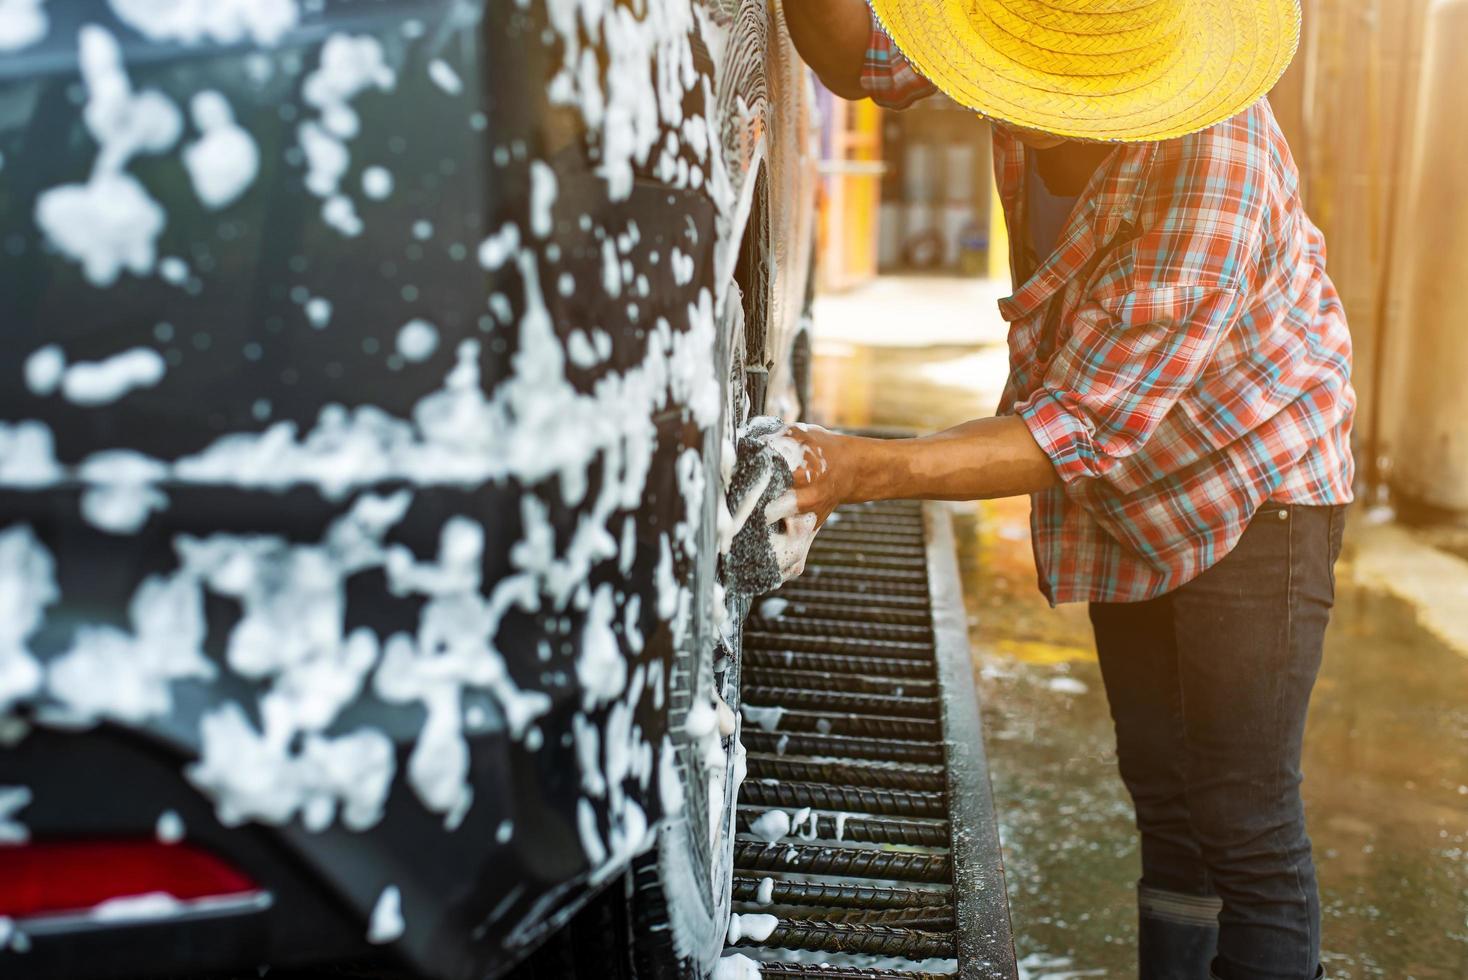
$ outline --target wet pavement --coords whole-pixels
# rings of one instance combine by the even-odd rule
[[[1451,649],[1416,624],[1412,606],[1353,584],[1351,532],[1338,576],[1339,595],[1307,733],[1305,795],[1321,882],[1327,973],[1336,980],[1460,980],[1468,976],[1468,652]],[[1140,868],[1129,800],[1115,771],[1113,734],[1083,606],[1050,609],[1035,589],[1025,499],[955,506],[971,633],[985,704],[986,735],[1004,846],[1017,946],[1028,980],[1135,976],[1134,884]],[[956,343],[951,322],[933,334],[934,347],[874,346],[868,325],[853,333],[818,314],[814,377],[816,421],[842,426],[931,430],[990,413],[1003,383],[1005,354],[995,317],[978,310],[973,344]],[[922,328],[893,308],[890,321],[909,344],[923,342]],[[888,282],[881,296],[901,296]],[[863,303],[874,320],[882,313]]]

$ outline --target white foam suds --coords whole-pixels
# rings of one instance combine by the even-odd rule
[[[321,197],[328,197],[335,193],[350,163],[350,156],[343,142],[335,137],[316,121],[305,121],[298,129],[298,140],[307,164],[306,187],[314,194]]]
[[[682,812],[686,802],[684,794],[682,778],[678,772],[676,751],[669,737],[665,734],[659,752],[658,784],[659,798],[665,817],[672,817]]]
[[[590,801],[584,797],[578,801],[577,812],[577,828],[583,851],[590,865],[594,868],[603,865],[607,858],[607,852],[597,827],[595,810]]]
[[[741,498],[737,501],[729,522],[720,528],[718,549],[721,554],[728,554],[732,547],[734,540],[752,515],[755,509],[766,490],[772,477],[771,466],[766,462],[755,482],[748,487]]]
[[[49,21],[44,5],[47,0],[0,0],[0,53],[15,52],[39,42],[47,33]]]
[[[304,304],[304,309],[308,319],[312,326],[317,329],[322,329],[329,325],[333,310],[333,304],[328,300],[322,297],[313,297]]]
[[[140,482],[117,482],[87,486],[80,499],[80,511],[83,518],[94,527],[112,534],[123,535],[135,534],[144,527],[152,514],[166,509],[169,502],[165,494],[151,486]]]
[[[593,368],[599,363],[600,359],[592,342],[584,330],[576,330],[569,335],[567,346],[567,352],[572,364],[583,370]]]
[[[717,714],[716,710],[710,701],[695,699],[690,707],[685,719],[684,727],[688,735],[695,740],[703,739],[717,731]]]
[[[512,224],[504,224],[498,231],[484,239],[478,250],[478,261],[483,268],[490,271],[499,270],[516,252],[520,246],[520,237],[519,226]],[[509,320],[507,315],[501,320]]]
[[[324,223],[334,228],[346,237],[358,237],[365,227],[356,210],[355,203],[346,195],[338,193],[331,196],[323,204],[321,213]]]
[[[131,175],[105,172],[96,174],[85,184],[62,185],[43,192],[36,201],[35,220],[49,241],[59,252],[80,263],[90,283],[100,287],[111,286],[125,269],[140,277],[149,273],[155,259],[155,241],[166,223],[163,210]]]
[[[87,915],[94,921],[105,922],[128,921],[140,920],[144,921],[170,917],[179,914],[185,906],[174,896],[165,892],[152,892],[109,899],[92,906]]]
[[[5,715],[13,704],[34,694],[41,686],[43,675],[40,663],[28,650],[28,640],[42,625],[45,608],[60,598],[52,556],[28,525],[13,525],[0,532],[0,715]]]
[[[396,340],[396,352],[409,362],[421,362],[433,355],[439,345],[439,332],[435,325],[423,319],[414,319],[405,324],[399,329]]]
[[[1075,695],[1086,694],[1089,690],[1088,684],[1078,679],[1067,676],[1058,676],[1048,680],[1046,687],[1052,692]]]
[[[383,659],[374,676],[374,690],[390,702],[421,701],[429,716],[409,761],[409,780],[428,809],[448,813],[465,808],[470,788],[467,782],[468,748],[463,736],[459,705],[465,685],[488,690],[497,700],[512,738],[526,739],[533,721],[547,711],[551,701],[544,692],[521,690],[509,676],[502,657],[492,644],[502,618],[513,607],[537,609],[535,580],[521,572],[498,581],[487,599],[481,594],[484,527],[465,518],[454,518],[443,527],[437,563],[416,563],[405,549],[393,549],[387,560],[389,588],[397,594],[423,594],[430,597],[421,615],[416,637],[396,633],[385,641]]]
[[[24,366],[24,373],[27,387],[32,394],[42,397],[48,396],[54,392],[61,383],[66,367],[66,360],[62,348],[55,344],[49,344],[34,351],[27,359]]]
[[[75,404],[87,407],[101,406],[117,401],[133,390],[155,386],[161,381],[166,371],[166,363],[161,355],[149,348],[137,347],[112,356],[100,362],[76,362],[66,368],[60,384],[62,395]]]
[[[186,286],[190,273],[188,265],[182,258],[175,256],[167,256],[158,262],[158,274],[168,284],[180,287]]]
[[[9,53],[36,44],[44,38],[50,22],[46,15],[46,0],[0,0],[0,53]],[[0,941],[0,949],[5,944]]]
[[[774,883],[774,878],[766,876],[762,879],[757,889],[756,896],[756,903],[763,906],[768,906],[774,903],[773,893]]]
[[[130,632],[111,625],[82,625],[75,630],[70,647],[47,664],[47,688],[52,697],[80,719],[136,722],[168,713],[171,706],[170,684],[186,678],[211,679],[216,671],[201,649],[206,631],[201,584],[186,572],[167,577],[154,576],[144,580],[129,605]]]
[[[623,634],[627,639],[630,653],[635,656],[641,654],[645,646],[645,638],[640,628],[641,596],[633,593],[627,599],[624,606],[624,615]]]
[[[787,582],[801,574],[818,529],[815,514],[796,514],[780,520],[778,529],[770,533],[770,541],[781,573],[782,581]],[[771,510],[782,502],[778,499],[770,504]],[[784,496],[793,500],[793,491],[788,491]]]
[[[436,59],[429,63],[428,69],[430,78],[436,86],[449,95],[460,95],[463,90],[463,83],[458,73],[452,66],[442,59]]]
[[[530,164],[530,228],[535,237],[542,238],[549,236],[553,229],[552,208],[556,198],[558,185],[555,171],[547,164],[539,160],[533,160]]]
[[[318,118],[302,121],[296,135],[307,164],[306,189],[324,201],[322,215],[325,222],[351,238],[363,230],[352,201],[339,191],[351,158],[346,144],[359,134],[361,121],[351,102],[368,90],[390,91],[396,86],[396,75],[386,62],[382,46],[375,37],[332,34],[321,47],[319,66],[307,76],[302,86],[302,99],[319,113]]]
[[[692,281],[695,270],[695,264],[692,256],[675,247],[671,252],[670,263],[676,285],[683,286]]]
[[[364,170],[362,176],[362,185],[364,194],[374,200],[384,200],[392,194],[395,182],[391,172],[382,166],[371,166]]]
[[[789,607],[789,600],[777,597],[763,600],[758,606],[760,618],[771,620],[780,618]]]
[[[155,826],[155,838],[162,843],[169,844],[176,843],[184,839],[186,832],[184,822],[177,812],[170,809],[160,814]]]
[[[108,0],[117,17],[147,38],[162,41],[177,41],[190,44],[205,41],[230,45],[248,40],[261,45],[275,45],[299,22],[300,15],[297,0]]]
[[[766,941],[780,923],[778,917],[765,913],[732,913],[727,935],[727,942],[731,945],[738,943],[742,939],[748,939],[757,943]]]
[[[300,812],[309,829],[320,830],[328,826],[338,805],[344,825],[353,830],[363,830],[378,822],[394,770],[393,745],[381,732],[365,728],[333,740],[312,734],[302,739],[299,749],[280,742],[280,731],[288,726],[266,720],[269,736],[256,730],[237,704],[230,703],[206,713],[201,724],[202,745],[201,760],[186,769],[189,780],[214,799],[219,821],[229,827],[251,820],[281,825]]]
[[[400,889],[395,885],[389,885],[384,888],[374,905],[371,913],[366,939],[373,944],[384,944],[392,942],[401,937],[405,930],[405,923],[402,911]]]
[[[712,980],[761,980],[762,974],[760,962],[740,953],[731,953],[720,958],[715,966]]]
[[[19,820],[18,813],[32,801],[33,795],[31,789],[25,786],[0,786],[0,846],[26,843],[29,838],[28,828]]]
[[[656,582],[658,597],[657,609],[659,618],[664,621],[670,621],[676,613],[679,595],[679,584],[674,572],[674,568],[671,543],[667,533],[659,536],[659,558],[656,570]]]
[[[726,737],[733,735],[737,729],[737,720],[733,712],[724,700],[719,691],[715,690],[714,695],[714,701],[716,712],[718,730],[721,736]]]
[[[183,159],[196,193],[207,208],[217,210],[234,203],[253,183],[259,173],[259,149],[249,132],[236,123],[232,109],[226,98],[218,91],[206,90],[195,94],[190,103],[190,114],[202,136],[183,150]]]
[[[176,144],[182,129],[182,117],[174,104],[156,89],[135,93],[124,67],[120,45],[106,29],[88,23],[79,31],[79,63],[87,98],[82,117],[99,148],[88,183],[56,186],[38,195],[34,218],[51,245],[83,267],[84,274],[96,287],[110,286],[125,269],[139,276],[150,274],[155,260],[156,239],[167,223],[163,209],[124,168],[138,153],[162,154]]]
[[[753,724],[766,732],[773,732],[778,729],[785,710],[782,706],[764,707],[755,706],[748,703],[741,705],[741,711],[746,722]]]
[[[612,629],[615,608],[611,585],[603,583],[601,588],[597,588],[581,639],[580,653],[575,664],[575,675],[580,683],[584,706],[590,707],[607,703],[619,695],[627,681],[627,663],[618,647],[617,638]]]
[[[817,833],[817,818],[810,807],[801,807],[791,817],[791,834],[798,834],[806,840],[813,840]]]
[[[792,828],[792,822],[790,814],[783,810],[777,809],[772,809],[767,811],[751,823],[750,832],[761,839],[768,845],[772,845],[790,833]]]
[[[600,730],[585,714],[578,712],[573,718],[572,732],[582,776],[581,781],[582,791],[590,796],[601,797],[607,793],[607,783],[601,767]]]

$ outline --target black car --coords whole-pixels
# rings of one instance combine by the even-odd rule
[[[763,403],[793,404],[788,357],[807,297],[812,216],[808,83],[784,36],[778,6],[747,0],[14,0],[0,6],[0,480],[0,977],[175,976],[374,957],[418,976],[497,977],[559,934],[556,963],[592,975],[695,976],[710,969],[727,921],[732,802],[740,776],[736,710],[739,603],[726,602],[717,580],[722,492],[734,428]],[[581,911],[575,947],[559,932]]]

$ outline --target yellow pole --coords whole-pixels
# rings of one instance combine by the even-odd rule
[[[998,281],[1008,281],[1011,275],[1009,250],[1009,240],[998,188],[991,171],[989,179],[990,195],[988,273],[989,278]]]

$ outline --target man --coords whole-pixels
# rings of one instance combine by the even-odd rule
[[[996,173],[1011,238],[1015,293],[999,305],[1010,325],[1011,373],[999,414],[925,438],[885,441],[798,430],[812,460],[797,476],[799,509],[823,520],[840,503],[894,498],[975,499],[1030,493],[1039,585],[1052,602],[1088,601],[1115,725],[1121,774],[1135,802],[1144,868],[1139,886],[1140,975],[1148,980],[1304,980],[1320,976],[1319,900],[1299,791],[1302,734],[1330,608],[1345,505],[1352,497],[1350,341],[1336,291],[1325,273],[1323,241],[1301,207],[1294,164],[1264,96],[1293,57],[1301,21],[1296,0],[874,0],[872,18],[862,0],[786,0],[786,17],[797,47],[835,93],[901,107],[938,89],[993,121]]]

